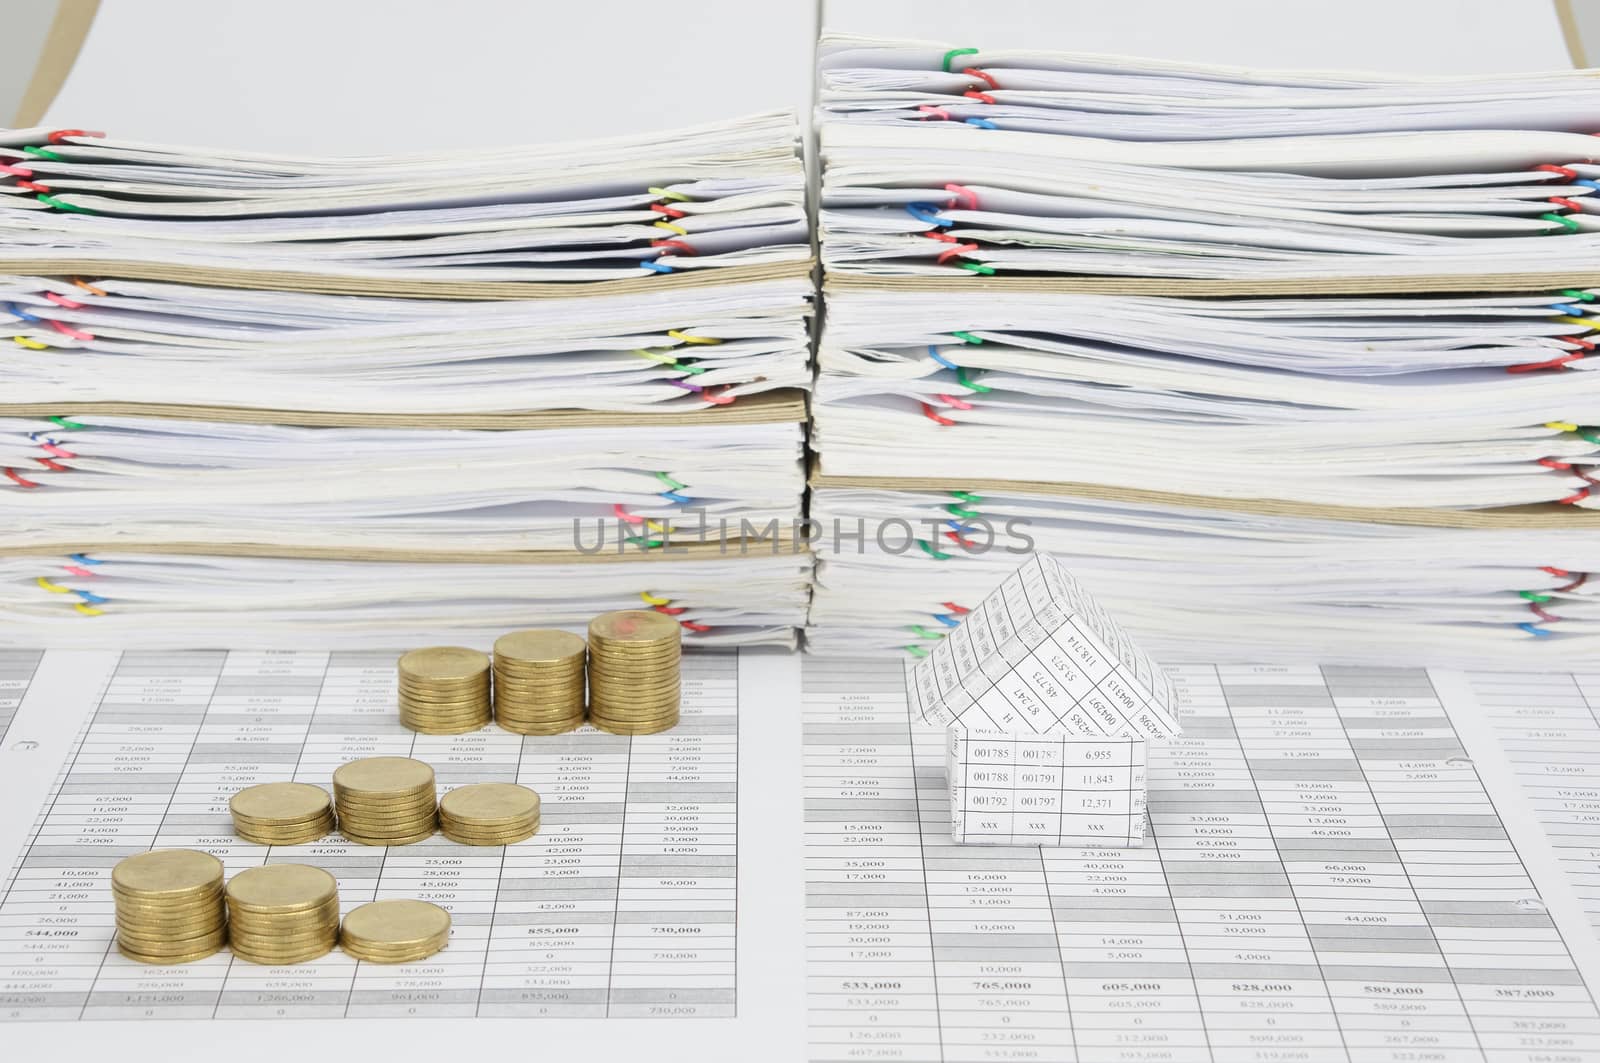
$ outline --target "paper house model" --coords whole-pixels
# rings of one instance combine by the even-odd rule
[[[937,645],[934,651],[907,669],[907,694],[913,713],[925,723],[947,728],[946,765],[954,841],[989,844],[1141,846],[1144,834],[1146,742],[1179,735],[1173,690],[1167,677],[1054,558],[1034,553]]]

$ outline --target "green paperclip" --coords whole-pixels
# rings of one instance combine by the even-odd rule
[[[976,393],[988,393],[994,391],[991,387],[976,383],[972,381],[968,378],[968,370],[964,367],[957,370],[957,374],[958,382],[963,386]]]
[[[1586,426],[1578,428],[1578,433],[1579,437],[1590,443],[1600,445],[1600,429],[1590,426]]]
[[[975,511],[964,509],[955,504],[950,504],[945,507],[947,512],[954,516],[968,519],[977,518],[982,515]]]
[[[984,342],[982,338],[976,336],[972,333],[967,331],[955,331],[950,333],[951,336],[958,338],[969,344],[979,345]]]
[[[96,213],[86,208],[66,203],[52,196],[40,193],[35,197],[38,201],[56,209],[63,211],[90,214]]]
[[[683,371],[691,375],[699,375],[707,372],[706,368],[680,361],[674,363],[674,367]]]
[[[1576,221],[1569,217],[1550,213],[1539,215],[1540,220],[1544,220],[1564,226],[1567,231],[1576,232],[1580,231],[1581,227]],[[1555,230],[1551,234],[1558,234]]]
[[[686,485],[677,481],[663,471],[658,471],[653,474],[672,491],[679,491],[684,489]]]
[[[951,555],[939,551],[926,541],[918,540],[918,544],[927,555],[936,560],[945,560],[949,559]]]
[[[47,419],[62,428],[72,430],[86,430],[87,426],[67,419],[60,416],[52,416]]]
[[[1593,302],[1598,296],[1593,292],[1573,290],[1564,290],[1560,294],[1564,297],[1585,302]]]
[[[956,264],[961,268],[984,275],[993,275],[997,272],[994,267],[988,265],[976,263],[961,262]],[[1574,223],[1571,228],[1576,229],[1577,227]]]
[[[1531,602],[1540,603],[1547,603],[1552,600],[1552,596],[1547,594],[1531,591],[1524,590],[1518,592],[1520,597]]]
[[[52,161],[59,161],[63,162],[68,161],[64,156],[44,148],[35,146],[25,146],[21,148],[24,153],[36,157],[46,159]]]
[[[664,543],[663,540],[649,540],[639,536],[631,536],[624,541],[630,545],[636,545],[643,544],[646,549],[661,547]]]
[[[901,648],[916,657],[921,658],[927,657],[929,652],[926,648],[915,645],[909,645]]]
[[[942,633],[930,632],[925,628],[920,625],[909,625],[908,628],[910,630],[920,638],[927,640],[938,640],[944,637]]]
[[[971,504],[977,504],[983,501],[982,497],[969,492],[952,490],[947,492],[951,496]]]
[[[944,55],[942,64],[944,72],[951,72],[951,62],[955,57],[963,55],[977,54],[980,49],[974,48],[958,48],[947,51]]]

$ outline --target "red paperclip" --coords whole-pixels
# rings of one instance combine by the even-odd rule
[[[970,410],[974,408],[972,404],[944,393],[938,393],[937,398],[944,402],[949,407],[962,410]]]
[[[955,184],[945,184],[944,190],[952,193],[953,197],[950,206],[960,206],[966,209],[975,210],[979,209],[978,199],[975,193],[963,185]]]
[[[937,259],[937,264],[944,264],[952,257],[962,255],[969,251],[980,249],[977,243],[963,243],[947,249],[938,254]]]
[[[89,131],[78,129],[64,129],[50,132],[47,136],[48,142],[53,145],[59,145],[66,137],[86,137],[101,138],[105,137],[105,132]]]
[[[34,171],[28,168],[11,164],[6,164],[0,163],[0,171],[15,176],[26,178],[30,178],[34,176]]]
[[[940,603],[953,614],[958,615],[965,615],[971,611],[967,608],[961,606],[951,601]]]
[[[1516,374],[1554,368],[1562,368],[1571,362],[1583,359],[1586,355],[1581,351],[1576,351],[1542,362],[1520,364],[1506,367],[1505,371],[1512,374]]]
[[[1554,173],[1561,175],[1570,181],[1579,179],[1579,175],[1577,171],[1567,167],[1548,164],[1542,164],[1534,167],[1535,170]]]
[[[1554,588],[1558,592],[1565,592],[1577,589],[1585,584],[1589,577],[1589,573],[1582,573],[1572,582],[1562,587]]]
[[[685,255],[694,256],[698,254],[695,248],[683,241],[675,239],[652,240],[650,246],[660,248],[672,248],[678,250]]]
[[[689,621],[679,621],[680,626],[694,632],[701,633],[712,630],[711,626]]]
[[[961,72],[966,75],[978,78],[986,82],[991,89],[999,89],[1000,87],[994,77],[985,71],[972,67],[966,67]]]
[[[976,99],[986,104],[993,104],[997,103],[996,99],[992,96],[985,93],[974,90],[970,90],[963,93],[963,97]]]
[[[938,424],[942,426],[954,426],[957,422],[939,415],[926,401],[919,404],[924,415]]]
[[[620,503],[613,506],[613,511],[616,517],[630,524],[642,524],[645,522],[643,517],[631,514],[626,511]]]
[[[4,475],[20,486],[27,488],[35,488],[40,486],[39,483],[27,480],[16,473],[14,469],[8,467],[4,469]]]
[[[687,216],[685,212],[659,204],[653,203],[649,205],[651,210],[674,219],[679,219]]]
[[[928,105],[921,105],[916,109],[923,114],[933,116],[946,121],[954,120],[952,115],[948,111],[941,107]]]
[[[17,187],[41,194],[50,194],[51,190],[50,187],[41,183],[29,180],[18,180]]]
[[[1582,212],[1582,206],[1576,201],[1566,197],[1549,197],[1547,201],[1562,207],[1575,211]]]
[[[661,605],[653,607],[654,611],[670,616],[677,616],[686,611],[686,607],[672,607]]]

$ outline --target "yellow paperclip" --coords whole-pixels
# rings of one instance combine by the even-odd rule
[[[648,591],[639,593],[639,597],[648,604],[654,606],[664,606],[670,604],[671,599],[652,595]]]
[[[688,334],[679,330],[669,329],[667,335],[674,339],[687,344],[714,345],[723,343],[723,339]]]
[[[662,228],[670,231],[680,236],[685,236],[689,235],[686,229],[673,223],[662,220],[659,220],[653,223],[656,227]]]
[[[103,615],[103,611],[81,602],[75,605],[75,609],[80,613],[87,616],[96,616]]]
[[[1544,427],[1555,430],[1566,432],[1573,432],[1577,431],[1579,426],[1573,423],[1557,421],[1545,423]]]
[[[690,202],[692,198],[684,194],[657,187],[648,187],[647,191],[658,198],[684,202]]]
[[[36,581],[40,587],[52,593],[56,593],[60,594],[71,593],[71,588],[64,586],[52,583],[44,577],[38,577]]]
[[[676,359],[669,355],[663,353],[650,351],[645,349],[635,349],[631,352],[663,365],[676,366]]]
[[[1595,328],[1595,321],[1589,318],[1572,316],[1559,316],[1555,320],[1562,323],[1566,323],[1591,328]]]
[[[645,522],[649,529],[665,534],[671,534],[674,530],[669,526],[665,526],[647,518]]]
[[[49,345],[23,336],[13,336],[13,341],[17,344],[27,349],[34,350],[44,350],[49,349]]]

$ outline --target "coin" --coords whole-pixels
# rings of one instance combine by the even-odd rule
[[[402,846],[422,841],[432,837],[435,833],[435,829],[431,824],[427,829],[404,835],[372,835],[360,834],[342,827],[340,832],[346,839],[357,844],[380,847],[387,846]]]
[[[641,610],[622,610],[603,614],[593,619],[588,626],[590,644],[596,641],[609,642],[621,641],[638,642],[653,642],[679,639],[681,630],[675,620],[657,612]]]
[[[353,796],[374,796],[398,793],[409,793],[432,787],[436,781],[432,767],[417,759],[392,756],[378,756],[351,761],[340,766],[333,774],[334,786]]]
[[[201,894],[216,888],[223,875],[223,865],[215,856],[195,850],[181,849],[166,849],[137,854],[124,858],[113,867],[111,879],[113,889],[134,896],[158,895],[172,899]]]
[[[448,911],[425,901],[396,899],[375,901],[355,908],[347,916],[341,929],[341,943],[345,951],[359,958],[379,962],[393,962],[393,958],[420,959],[442,947],[448,939],[451,922]]]
[[[490,660],[487,655],[469,648],[453,646],[443,646],[410,650],[398,659],[397,666],[401,675],[426,680],[466,680],[476,677],[489,668]]]
[[[242,908],[252,912],[267,913],[290,912],[322,906],[331,897],[337,897],[337,880],[328,872],[311,864],[281,863],[251,868],[236,874],[227,884],[226,893],[230,908]]]

